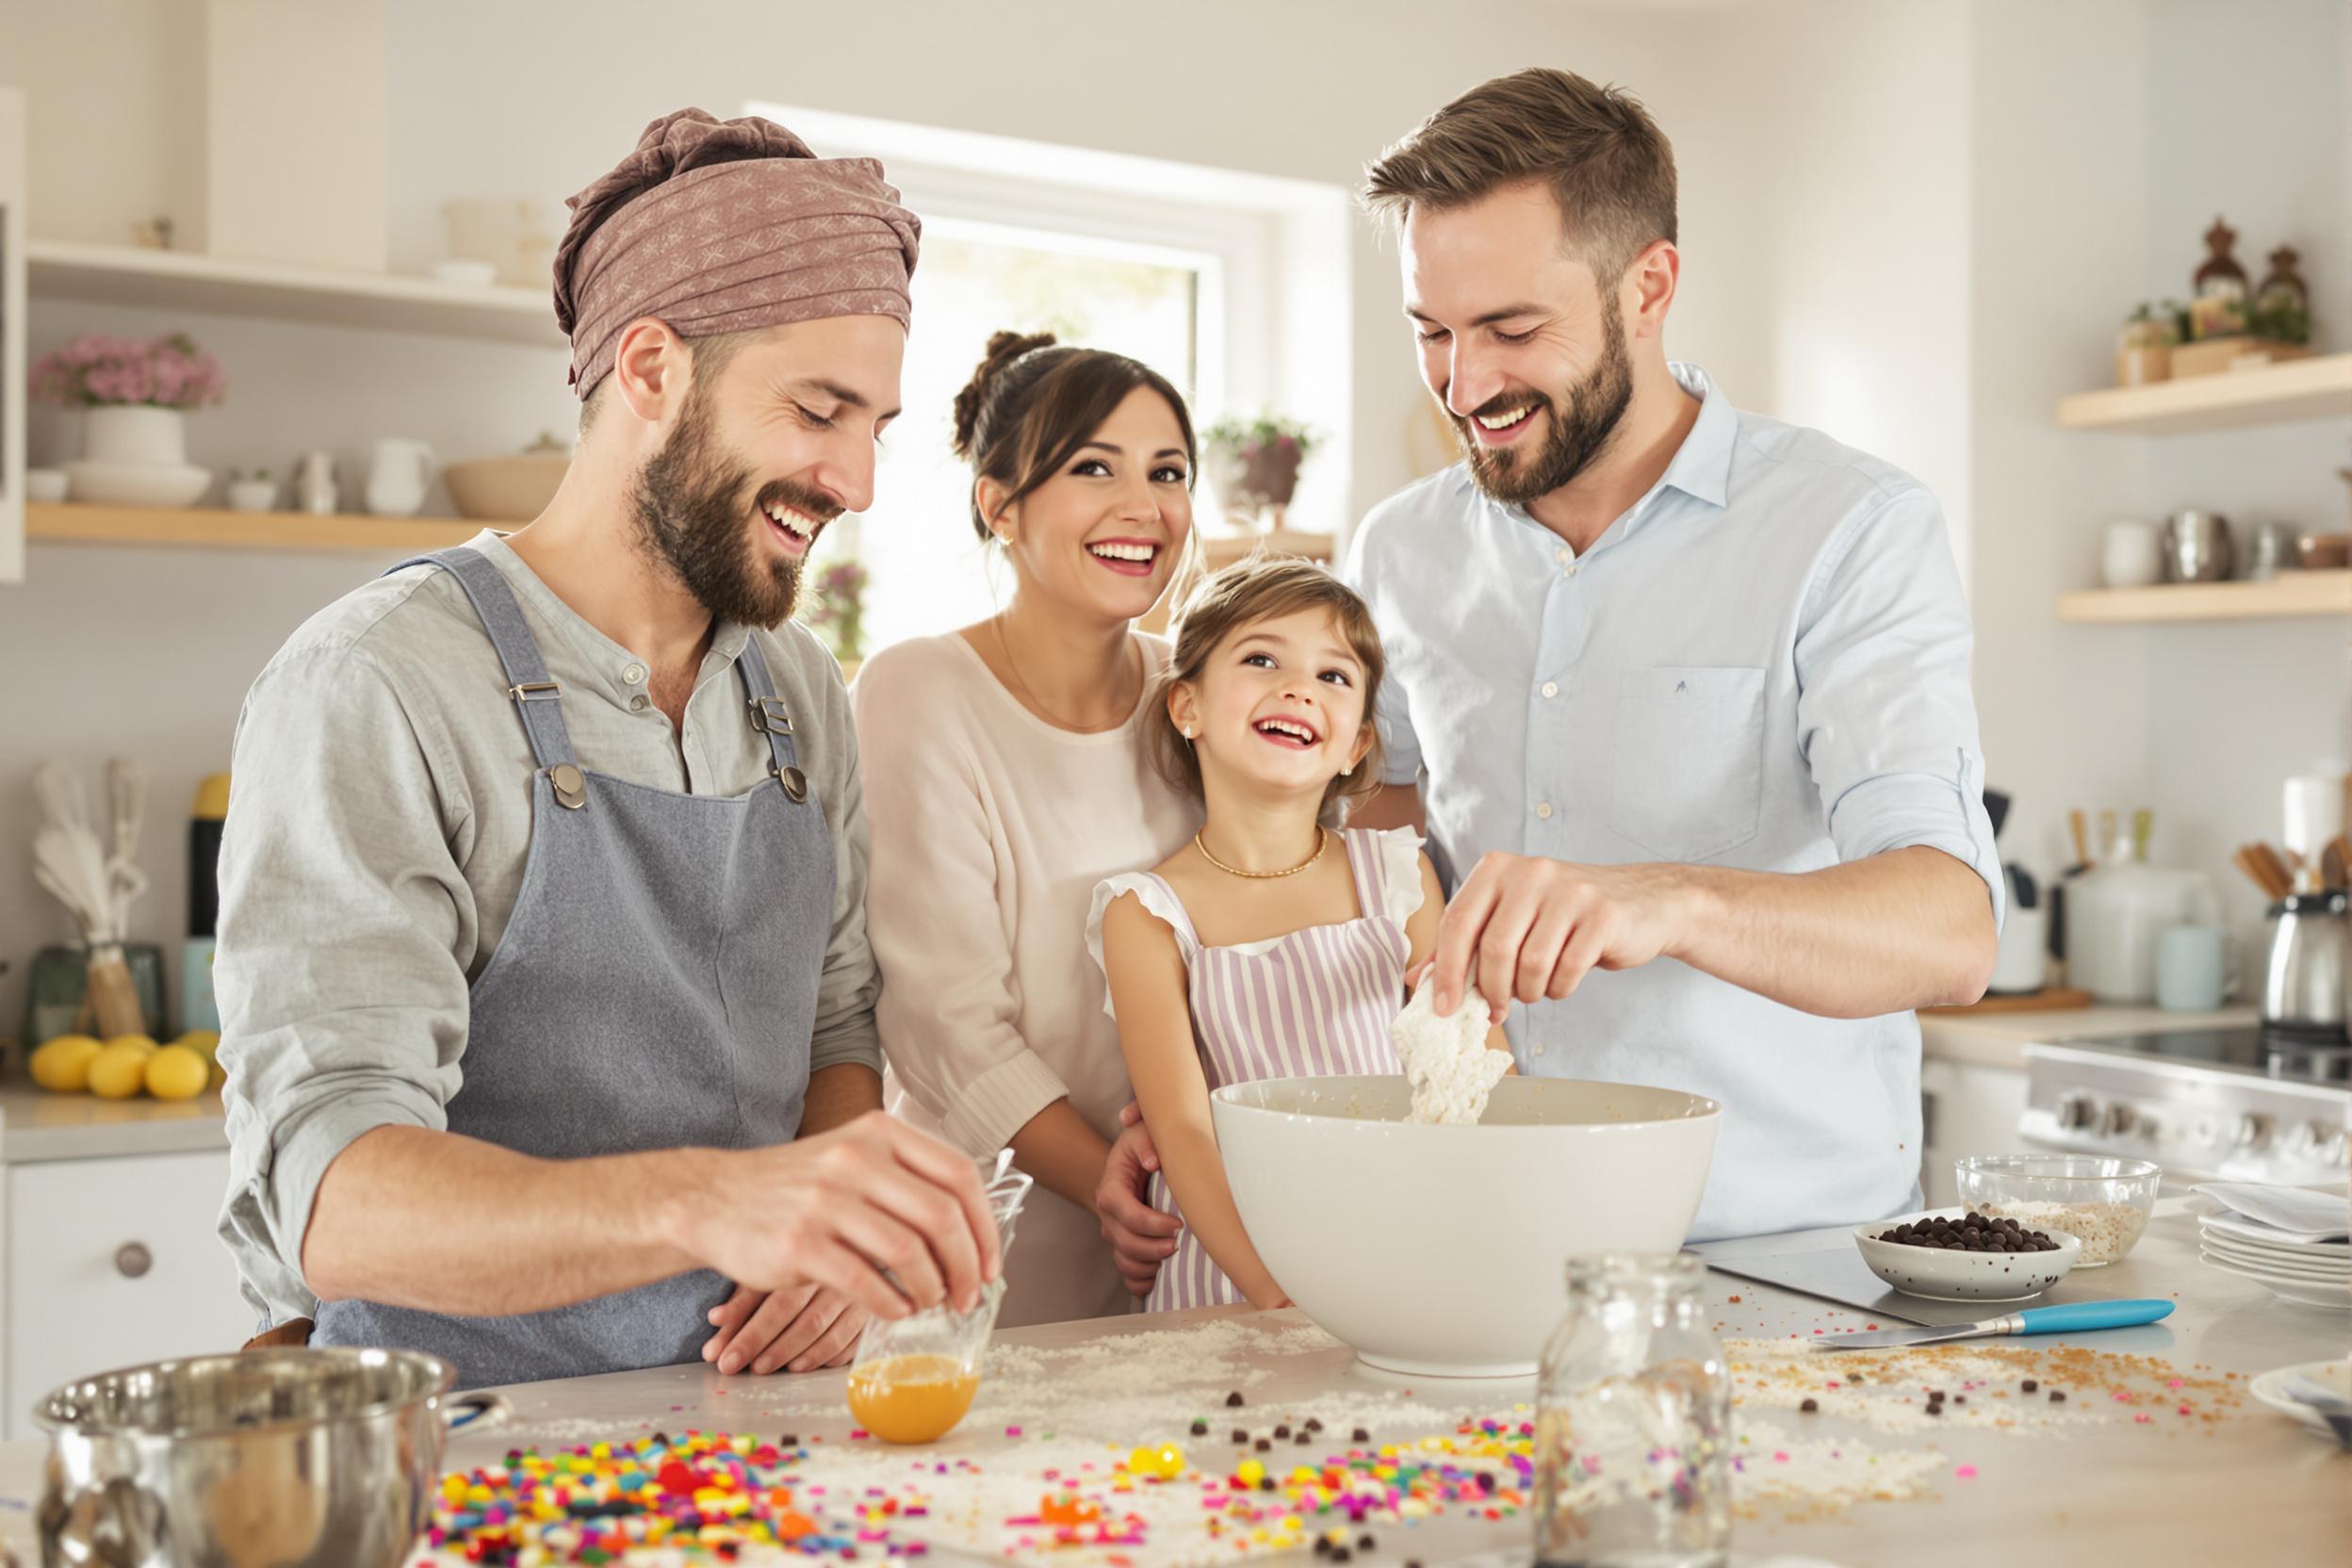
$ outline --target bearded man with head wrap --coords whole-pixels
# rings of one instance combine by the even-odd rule
[[[881,1116],[874,968],[862,923],[866,843],[850,714],[838,667],[791,615],[806,559],[833,517],[871,503],[876,434],[894,416],[920,225],[871,159],[821,159],[781,125],[683,110],[652,122],[629,158],[575,197],[553,283],[583,415],[578,452],[553,502],[525,529],[410,562],[314,615],[260,674],[239,719],[216,961],[234,1173],[220,1224],[266,1339],[419,1348],[448,1357],[466,1387],[707,1359],[732,1373],[841,1361],[868,1315],[974,1300],[996,1276],[1001,1249],[970,1161]]]

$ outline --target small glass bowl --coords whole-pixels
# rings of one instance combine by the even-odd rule
[[[2074,1154],[1968,1156],[1954,1162],[1958,1198],[1967,1207],[1991,1217],[2012,1218],[2029,1228],[2075,1235],[2082,1244],[2076,1268],[2091,1268],[2115,1262],[2128,1254],[2144,1233],[2159,1192],[2161,1167],[2146,1160]]]

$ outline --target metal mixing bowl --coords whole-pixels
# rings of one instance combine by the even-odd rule
[[[449,1396],[456,1369],[435,1356],[377,1349],[286,1348],[159,1363],[101,1374],[58,1387],[41,1399],[33,1413],[52,1437],[37,1519],[44,1564],[142,1568],[398,1568],[428,1520],[449,1429],[503,1419],[509,1408],[494,1396]]]

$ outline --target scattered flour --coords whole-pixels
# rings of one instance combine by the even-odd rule
[[[1488,1016],[1474,997],[1465,997],[1450,1019],[1437,1016],[1431,978],[1428,976],[1392,1025],[1392,1034],[1410,1086],[1412,1109],[1407,1120],[1413,1123],[1475,1124],[1482,1118],[1491,1091],[1511,1065],[1509,1054],[1487,1049]]]

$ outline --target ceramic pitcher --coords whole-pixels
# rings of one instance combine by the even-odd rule
[[[402,438],[382,438],[375,443],[369,466],[365,495],[368,512],[380,515],[413,515],[420,509],[437,465],[430,448],[424,441]]]

